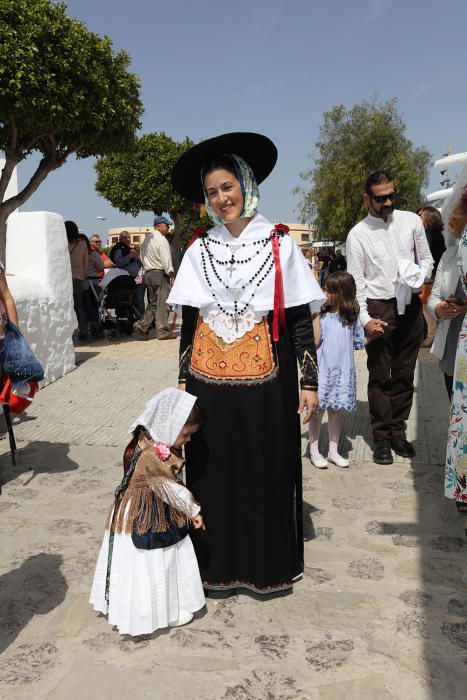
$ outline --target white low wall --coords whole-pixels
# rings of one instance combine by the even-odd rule
[[[67,241],[63,218],[57,214],[46,212],[16,213],[9,216],[7,230],[6,261],[7,282],[17,306],[20,328],[44,369],[45,377],[42,386],[54,381],[75,368],[75,355],[72,336],[76,321],[73,305],[71,271]]]

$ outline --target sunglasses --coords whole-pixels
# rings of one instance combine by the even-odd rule
[[[397,195],[396,191],[394,191],[387,194],[381,195],[377,195],[371,194],[370,196],[376,203],[383,204],[389,199],[392,203],[394,201]]]
[[[101,240],[95,239],[94,239],[89,242],[93,243],[101,243]]]

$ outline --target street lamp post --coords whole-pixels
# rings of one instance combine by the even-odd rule
[[[103,229],[104,221],[106,221],[106,217],[98,216],[95,218],[101,222],[101,239],[103,239]]]

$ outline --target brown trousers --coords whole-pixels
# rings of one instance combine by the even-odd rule
[[[143,280],[147,288],[148,296],[148,304],[144,314],[138,323],[138,325],[143,332],[148,332],[153,322],[155,322],[157,338],[161,338],[168,334],[168,323],[169,309],[166,303],[170,290],[170,285],[168,276],[161,270],[150,270],[144,273]]]
[[[367,299],[368,311],[372,318],[379,318],[387,323],[383,337],[370,341],[366,347],[369,376],[368,387],[368,399],[371,424],[374,440],[390,439],[397,436],[405,436],[405,423],[411,410],[414,390],[414,371],[424,332],[422,305],[418,295],[413,295],[411,303],[407,306],[404,315],[398,315],[395,299],[387,300],[377,300]]]

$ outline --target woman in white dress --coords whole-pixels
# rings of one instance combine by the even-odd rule
[[[183,625],[191,621],[194,613],[204,607],[205,600],[196,558],[188,531],[190,521],[195,529],[204,527],[199,505],[177,477],[184,464],[179,450],[198,429],[201,421],[195,397],[177,389],[169,388],[154,397],[146,405],[144,412],[135,420],[130,429],[134,434],[134,452],[122,482],[116,491],[114,504],[108,518],[105,533],[96,568],[90,600],[95,610],[107,615],[109,623],[117,626],[120,633],[134,635],[149,634],[160,628]]]

